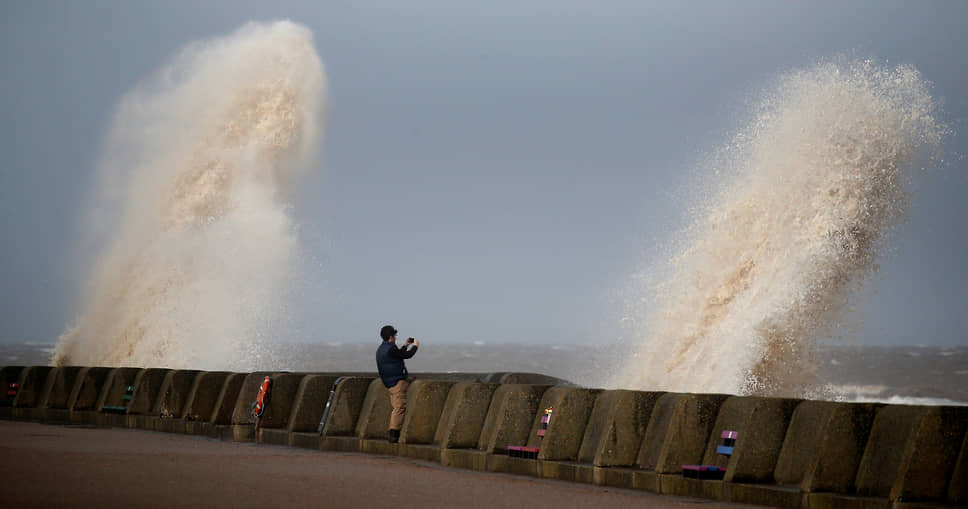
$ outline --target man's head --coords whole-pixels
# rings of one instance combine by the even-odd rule
[[[380,335],[383,341],[390,341],[394,340],[396,335],[398,331],[394,327],[390,325],[386,325],[381,328]]]

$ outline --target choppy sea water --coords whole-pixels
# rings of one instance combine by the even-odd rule
[[[826,346],[819,349],[818,382],[828,388],[822,398],[849,401],[878,401],[899,404],[942,405],[953,404],[968,405],[968,346]],[[565,344],[547,345],[519,344],[435,344],[424,342],[415,357],[407,361],[410,372],[495,372],[508,371],[535,372],[557,377],[587,386],[595,386],[616,363],[629,355],[626,347]],[[257,362],[266,369],[284,371],[375,371],[374,354],[379,342],[369,343],[337,343],[293,344],[278,347]],[[19,344],[0,344],[0,365],[47,365],[54,350],[54,344],[23,343]],[[189,369],[193,366],[170,366]]]

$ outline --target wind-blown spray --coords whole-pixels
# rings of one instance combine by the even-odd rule
[[[60,338],[53,360],[55,364],[165,366],[207,369],[241,369],[253,366],[254,347],[271,334],[270,326],[283,318],[286,306],[283,301],[298,253],[298,240],[284,199],[294,180],[314,167],[321,135],[326,86],[322,64],[314,48],[312,33],[291,21],[268,24],[249,23],[228,36],[190,44],[148,80],[123,97],[108,137],[92,207],[94,236],[104,245],[82,297],[80,318]]]
[[[865,61],[827,62],[780,77],[776,88],[765,96],[751,123],[713,157],[709,174],[725,175],[724,182],[701,207],[698,217],[679,242],[684,247],[670,262],[664,283],[631,290],[635,307],[652,297],[655,304],[647,309],[631,309],[627,319],[634,323],[643,345],[609,384],[614,386],[682,391],[802,395],[809,389],[813,367],[811,352],[817,339],[826,337],[848,317],[848,301],[877,268],[876,260],[887,233],[904,217],[910,179],[939,145],[945,130],[934,121],[936,106],[921,75],[911,66],[888,68]]]

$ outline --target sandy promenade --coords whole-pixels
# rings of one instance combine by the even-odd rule
[[[3,507],[253,507],[396,508],[589,508],[601,509],[635,507],[679,508],[686,507],[725,507],[711,502],[658,496],[640,492],[498,474],[471,472],[403,458],[311,451],[292,448],[225,442],[200,437],[120,429],[98,429],[0,421],[0,474],[6,487],[0,493]]]

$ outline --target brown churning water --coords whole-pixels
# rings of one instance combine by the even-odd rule
[[[241,368],[267,330],[285,309],[280,303],[299,245],[285,199],[296,179],[313,167],[321,139],[326,88],[325,76],[309,30],[288,21],[268,24],[249,23],[226,37],[194,43],[182,49],[171,61],[121,100],[108,137],[91,206],[90,230],[103,246],[82,296],[79,317],[60,339],[52,362],[77,365],[188,366],[198,369]]]
[[[629,304],[625,320],[632,323],[641,346],[607,385],[629,388],[758,394],[809,395],[814,367],[812,352],[817,339],[834,336],[850,317],[851,300],[876,269],[886,236],[904,218],[911,179],[935,155],[946,130],[935,121],[937,107],[925,80],[912,66],[885,67],[871,62],[842,59],[782,75],[773,89],[765,93],[749,125],[722,147],[709,163],[707,189],[692,225],[677,239],[675,252],[665,268],[639,276],[628,290]]]

